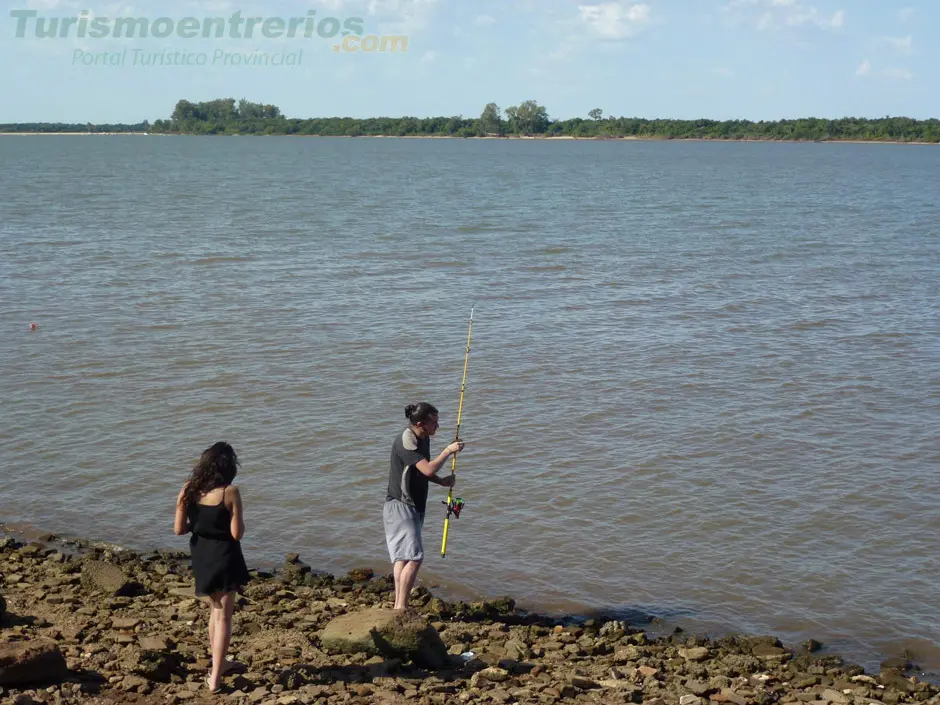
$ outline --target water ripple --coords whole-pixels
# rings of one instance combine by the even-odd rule
[[[868,664],[910,647],[927,667],[940,668],[940,610],[936,590],[940,445],[939,207],[923,193],[940,192],[936,150],[873,151],[862,144],[825,152],[796,145],[511,143],[387,140],[73,139],[29,137],[0,140],[5,215],[0,221],[0,458],[3,469],[2,519],[139,546],[185,547],[170,534],[173,499],[200,450],[221,437],[239,449],[248,516],[245,549],[252,561],[275,564],[291,549],[325,570],[341,571],[362,562],[387,571],[380,517],[391,440],[402,426],[404,404],[426,397],[442,408],[442,446],[454,427],[469,306],[477,306],[457,486],[467,505],[449,537],[447,565],[428,559],[421,578],[461,597],[510,593],[532,607],[565,611],[595,608],[657,614],[691,629],[769,631],[793,642],[815,637]],[[443,493],[432,491],[425,539],[432,558],[440,539]]]

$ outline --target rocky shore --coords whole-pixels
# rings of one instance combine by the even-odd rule
[[[511,598],[475,603],[445,602],[421,587],[413,593],[413,610],[394,613],[392,577],[360,568],[340,577],[316,573],[296,555],[288,555],[282,568],[268,572],[252,571],[253,580],[238,600],[230,656],[235,662],[223,681],[222,694],[210,695],[204,681],[209,669],[207,607],[194,598],[187,553],[143,553],[91,546],[81,541],[58,542],[52,536],[26,543],[7,537],[0,544],[0,703],[30,704],[113,703],[176,705],[183,703],[227,703],[261,705],[403,703],[439,705],[446,703],[633,703],[649,705],[756,705],[810,703],[845,705],[940,704],[940,688],[907,676],[908,663],[885,663],[877,675],[820,652],[814,641],[790,651],[771,635],[710,640],[678,633],[654,639],[635,625],[613,620],[561,621],[517,611]]]

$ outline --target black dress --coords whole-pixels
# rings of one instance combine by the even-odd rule
[[[201,505],[194,501],[188,506],[188,516],[192,533],[190,540],[192,567],[195,580],[195,594],[200,597],[222,592],[235,592],[241,586],[249,582],[250,578],[241,548],[240,542],[233,539],[230,531],[231,513],[225,505],[223,488],[223,499],[218,505]]]

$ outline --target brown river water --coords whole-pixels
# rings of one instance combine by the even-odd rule
[[[909,649],[922,669],[940,671],[940,318],[940,149],[881,145],[542,142],[462,140],[0,136],[0,522],[143,548],[187,548],[172,532],[174,500],[200,450],[223,438],[240,454],[247,527],[244,546],[251,564],[274,566],[293,550],[317,569],[338,572],[365,565],[389,571],[381,520],[391,442],[403,427],[405,404],[428,399],[442,410],[433,454],[453,439],[470,309],[475,316],[455,488],[466,504],[440,557],[445,491],[431,486],[421,581],[462,599],[509,594],[523,607],[552,613],[650,615],[693,631],[773,633],[792,645],[811,637],[866,667]]]

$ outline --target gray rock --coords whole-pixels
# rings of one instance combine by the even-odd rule
[[[693,647],[695,648],[683,649],[678,650],[679,655],[689,661],[698,662],[705,660],[708,656],[708,649],[705,647]]]
[[[516,639],[512,639],[505,643],[504,650],[507,657],[519,661],[524,661],[531,656],[531,652],[525,644]]]
[[[684,685],[685,689],[689,691],[689,693],[699,696],[707,696],[713,689],[709,684],[701,680],[689,679]]]
[[[721,694],[724,700],[735,705],[747,705],[748,701],[744,696],[740,695],[730,688],[722,688]]]
[[[82,563],[81,582],[84,588],[91,592],[99,592],[110,595],[117,596],[128,594],[131,587],[128,577],[120,567],[106,562],[94,560],[87,560]]]
[[[821,697],[822,699],[838,705],[847,705],[851,699],[841,692],[831,689],[827,689],[822,692]]]
[[[583,676],[575,675],[570,678],[571,685],[580,690],[586,690],[595,689],[601,687],[598,682]]]
[[[123,668],[132,674],[141,676],[149,680],[167,683],[171,681],[174,674],[181,674],[181,657],[179,653],[153,650],[131,648],[123,655]]]
[[[408,611],[403,612],[384,608],[373,608],[343,615],[334,619],[326,625],[320,635],[321,647],[328,653],[360,653],[407,659],[412,661],[417,665],[433,669],[443,669],[448,663],[448,651],[436,629],[423,617]]]

